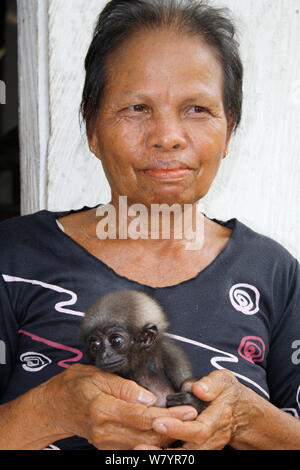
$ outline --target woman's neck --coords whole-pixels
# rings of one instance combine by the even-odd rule
[[[174,204],[170,206],[167,204],[152,204],[147,207],[146,205],[137,203],[129,205],[126,197],[121,197],[117,200],[113,200],[108,204],[99,206],[96,211],[96,228],[91,226],[91,231],[100,239],[132,240],[141,242],[143,244],[147,241],[147,246],[158,241],[178,245],[183,245],[192,249],[198,249],[203,242],[204,232],[205,218],[198,208],[197,203],[184,205]]]

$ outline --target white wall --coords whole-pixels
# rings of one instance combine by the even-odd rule
[[[93,206],[103,201],[108,202],[110,192],[103,173],[101,163],[89,152],[84,133],[84,125],[80,130],[79,123],[79,109],[84,80],[84,59],[91,40],[95,22],[100,11],[105,4],[105,0],[49,0],[49,14],[50,100],[51,135],[49,145],[48,172],[48,194],[47,207],[51,210],[61,209],[66,210],[89,205]]]
[[[236,18],[240,33],[241,51],[245,67],[244,112],[241,127],[232,140],[229,155],[222,165],[221,169],[209,194],[200,204],[207,215],[221,219],[236,217],[258,231],[278,240],[300,259],[300,163],[300,0],[211,0],[214,4],[230,7]],[[106,2],[98,0],[48,0],[49,62],[49,108],[50,124],[45,167],[40,174],[40,184],[45,195],[44,202],[40,202],[38,209],[66,210],[108,201],[110,192],[99,161],[90,154],[83,132],[80,128],[78,113],[84,77],[83,62],[97,15]],[[26,201],[22,207],[26,213]]]

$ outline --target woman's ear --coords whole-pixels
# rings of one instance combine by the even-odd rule
[[[99,148],[99,146],[98,137],[96,131],[95,126],[91,121],[86,124],[86,133],[88,141],[89,148],[92,153],[99,159],[101,159]]]
[[[90,151],[99,159],[101,159],[99,149],[98,140],[96,135],[95,132],[89,137],[88,138],[88,142]]]
[[[227,130],[226,141],[225,145],[224,154],[223,158],[226,158],[228,154],[228,149],[231,138],[233,131],[234,125],[234,121],[232,113],[230,111],[227,126]]]

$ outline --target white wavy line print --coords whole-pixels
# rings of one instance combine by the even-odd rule
[[[44,288],[56,291],[56,292],[63,293],[71,297],[70,300],[61,301],[55,304],[55,310],[62,313],[75,315],[78,316],[85,316],[84,312],[80,312],[78,311],[65,308],[67,306],[76,304],[77,300],[77,295],[73,292],[56,285],[45,283],[41,281],[35,280],[26,279],[2,274],[2,276],[5,282],[23,282],[28,283],[34,285],[38,285]]]
[[[239,358],[233,354],[215,348],[200,342],[193,340],[180,336],[168,333],[165,333],[165,335],[174,339],[194,345],[211,351],[222,355],[213,357],[210,361],[213,366],[218,370],[225,369],[225,367],[223,367],[218,363],[220,362],[235,363],[239,363]],[[261,386],[251,379],[247,377],[232,371],[235,376],[241,379],[246,382],[251,384],[258,389],[269,399],[270,397],[267,391],[264,390]]]
[[[25,282],[34,285],[38,285],[44,288],[50,289],[60,293],[64,293],[70,296],[71,300],[62,301],[55,304],[55,310],[62,313],[70,314],[84,317],[85,313],[64,308],[67,305],[74,305],[77,301],[77,295],[73,292],[55,285],[50,284],[40,281],[21,278],[2,274],[2,276],[5,282]],[[217,369],[224,369],[224,367],[220,366],[218,362],[239,363],[239,358],[233,354],[217,349],[205,344],[181,336],[165,333],[165,335],[180,341],[184,342],[221,354],[221,356],[213,357],[210,362]],[[258,389],[269,399],[269,394],[257,383],[247,377],[232,371],[236,377],[238,377],[246,382],[251,384]]]

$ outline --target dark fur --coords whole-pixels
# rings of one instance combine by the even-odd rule
[[[178,345],[164,334],[168,325],[164,312],[158,303],[145,293],[132,290],[124,290],[107,294],[96,301],[87,311],[83,320],[81,330],[81,336],[87,345],[91,362],[104,371],[115,373],[125,378],[133,380],[154,393],[157,397],[156,406],[165,406],[190,405],[195,407],[199,413],[208,405],[186,391],[187,384],[194,381],[191,365],[187,357]],[[122,334],[123,347],[119,350],[111,344],[112,338],[119,338]],[[100,349],[93,352],[93,347],[99,341],[102,345]]]

